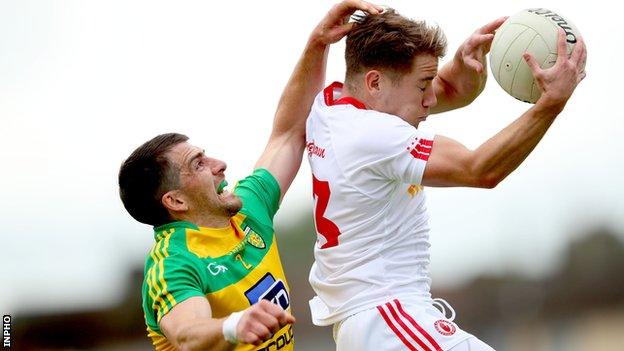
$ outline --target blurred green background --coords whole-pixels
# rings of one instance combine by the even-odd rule
[[[619,238],[624,233],[615,233],[597,226],[569,245],[564,251],[560,266],[551,274],[537,280],[518,275],[480,276],[454,289],[436,289],[434,280],[433,296],[447,299],[457,312],[456,321],[460,327],[476,335],[499,351],[549,350],[582,351],[590,350],[621,351],[624,344],[624,244]],[[151,346],[146,337],[140,304],[141,266],[129,270],[125,295],[119,303],[108,308],[69,313],[52,313],[48,314],[16,313],[13,317],[13,342],[17,350],[78,349],[109,350],[150,350]],[[311,234],[315,230],[309,216],[303,216],[296,224],[278,227],[280,251],[290,284],[293,310],[298,320],[295,330],[297,351],[334,350],[331,329],[311,325],[307,301],[314,295],[307,281],[307,273],[313,261],[312,249],[315,239]]]

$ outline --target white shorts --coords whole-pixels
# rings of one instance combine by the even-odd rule
[[[490,347],[470,334],[458,328],[456,324],[446,318],[440,311],[430,304],[417,303],[396,299],[382,305],[355,314],[334,325],[334,337],[337,347],[337,351],[397,351],[401,350],[420,351],[448,351],[457,345],[457,350],[463,349],[459,346],[464,342],[471,347],[464,350],[476,351],[480,350],[494,351]],[[483,344],[486,348],[472,347]]]

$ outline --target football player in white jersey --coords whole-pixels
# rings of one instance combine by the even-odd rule
[[[347,66],[345,84],[333,83],[317,96],[307,122],[306,137],[308,156],[313,175],[314,213],[318,241],[315,250],[315,260],[309,279],[317,295],[310,303],[314,324],[333,325],[338,350],[402,350],[435,351],[492,350],[488,345],[453,324],[454,311],[445,301],[431,298],[429,271],[429,227],[423,186],[462,186],[492,188],[519,166],[541,139],[584,76],[585,47],[581,38],[570,56],[566,55],[566,44],[563,32],[559,36],[559,55],[553,67],[543,71],[529,54],[524,55],[542,92],[540,100],[513,122],[473,151],[453,139],[420,131],[417,127],[428,115],[462,107],[472,102],[482,91],[486,78],[485,54],[489,51],[494,32],[506,18],[501,18],[477,30],[460,46],[452,60],[438,71],[438,59],[444,55],[446,40],[440,28],[407,19],[390,9],[379,15],[362,16],[347,36],[345,59]]]

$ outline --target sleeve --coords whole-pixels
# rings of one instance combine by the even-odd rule
[[[176,305],[191,297],[198,296],[205,296],[203,287],[201,281],[201,273],[192,258],[181,255],[166,256],[155,262],[153,266],[147,271],[145,279],[147,284],[149,306],[153,315],[154,319],[157,323]]]
[[[354,172],[365,171],[380,178],[412,184],[421,184],[424,172],[428,159],[433,147],[434,134],[416,129],[398,117],[390,115],[376,113],[368,116],[353,141],[354,144],[343,150],[350,150],[350,155],[343,155],[343,158],[351,158]]]
[[[240,211],[249,216],[257,218],[266,223],[272,225],[274,216],[279,207],[279,202],[281,194],[279,185],[277,181],[269,171],[263,168],[258,168],[251,175],[238,182],[233,192],[242,199],[243,207]]]

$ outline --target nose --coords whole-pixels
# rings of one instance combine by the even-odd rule
[[[437,98],[436,98],[434,90],[431,84],[425,92],[422,103],[423,107],[428,108],[434,107],[437,103]]]
[[[226,169],[227,168],[227,164],[223,161],[215,159],[211,159],[211,165],[212,173],[215,174],[223,173]]]

